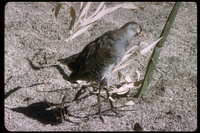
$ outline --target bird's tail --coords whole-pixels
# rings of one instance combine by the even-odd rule
[[[59,59],[56,61],[58,61],[64,65],[68,65],[66,66],[70,67],[68,68],[72,70],[73,68],[73,64],[78,56],[79,56],[79,53],[75,54],[66,58]]]

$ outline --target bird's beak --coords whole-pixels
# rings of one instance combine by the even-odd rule
[[[141,31],[139,34],[142,38],[146,40],[147,38],[146,33],[145,35],[144,31]]]

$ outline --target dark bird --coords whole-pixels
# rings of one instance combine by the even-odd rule
[[[132,21],[127,23],[120,28],[116,30],[109,31],[99,37],[84,47],[82,51],[69,57],[62,59],[57,60],[59,61],[63,64],[67,65],[68,67],[72,72],[69,77],[70,81],[74,82],[77,80],[84,80],[88,82],[95,81],[100,83],[99,89],[98,100],[98,112],[101,119],[103,120],[103,119],[101,115],[100,96],[100,92],[105,85],[107,87],[106,91],[108,98],[109,96],[108,89],[110,84],[111,74],[114,69],[116,65],[120,63],[127,50],[127,49],[131,44],[133,37],[137,36],[138,34],[143,35],[142,29],[140,25],[135,22]],[[112,110],[113,106],[113,105],[111,101],[109,100]]]

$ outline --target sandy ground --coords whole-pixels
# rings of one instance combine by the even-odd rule
[[[143,28],[148,38],[143,42],[151,43],[159,38],[161,32],[174,3],[163,3],[159,2],[149,3],[134,3],[145,9],[142,11],[137,10],[120,9],[112,13],[105,16],[94,24],[89,30],[69,43],[65,43],[65,39],[69,36],[69,5],[63,6],[55,22],[54,13],[56,3],[30,3],[32,2],[22,3],[18,2],[16,3],[8,3],[5,8],[5,84],[4,115],[5,129],[12,131],[128,131],[139,130],[152,131],[193,131],[197,129],[197,7],[196,3],[182,3],[172,28],[166,42],[162,49],[158,64],[151,83],[146,93],[140,98],[133,97],[137,89],[133,90],[125,97],[116,100],[133,100],[135,105],[122,108],[132,110],[130,111],[118,111],[123,116],[103,116],[106,123],[102,123],[98,116],[94,115],[97,111],[97,106],[91,106],[97,102],[96,95],[89,95],[89,88],[82,92],[85,97],[78,101],[71,102],[79,89],[76,84],[72,84],[64,79],[64,73],[68,75],[70,72],[66,66],[64,66],[53,60],[53,56],[57,53],[59,48],[64,44],[64,48],[59,52],[59,58],[65,57],[77,53],[88,43],[107,31],[118,28],[127,22],[133,20],[139,23]],[[141,72],[141,80],[144,76],[150,53],[135,59],[134,63],[129,67],[123,70],[123,74],[128,72],[135,76],[135,70]],[[69,114],[63,122],[61,122],[59,110],[61,106],[57,106],[65,95],[65,103],[64,107]],[[102,102],[102,109],[104,110],[109,108],[106,102]],[[93,6],[89,12],[93,12],[98,4],[93,2]],[[119,3],[107,3],[108,8]],[[43,85],[48,76],[50,84]],[[29,60],[34,63],[31,67]],[[77,3],[75,9],[80,8]],[[55,64],[59,64],[56,66],[48,67]],[[113,82],[116,82],[116,78],[113,78]],[[34,68],[33,66],[39,66],[39,68]],[[146,45],[142,44],[141,48]],[[46,63],[44,58],[46,56]]]

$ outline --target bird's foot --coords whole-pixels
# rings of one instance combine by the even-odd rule
[[[113,107],[109,109],[113,112],[119,117],[123,116],[123,115],[116,111],[119,111],[115,108]]]

